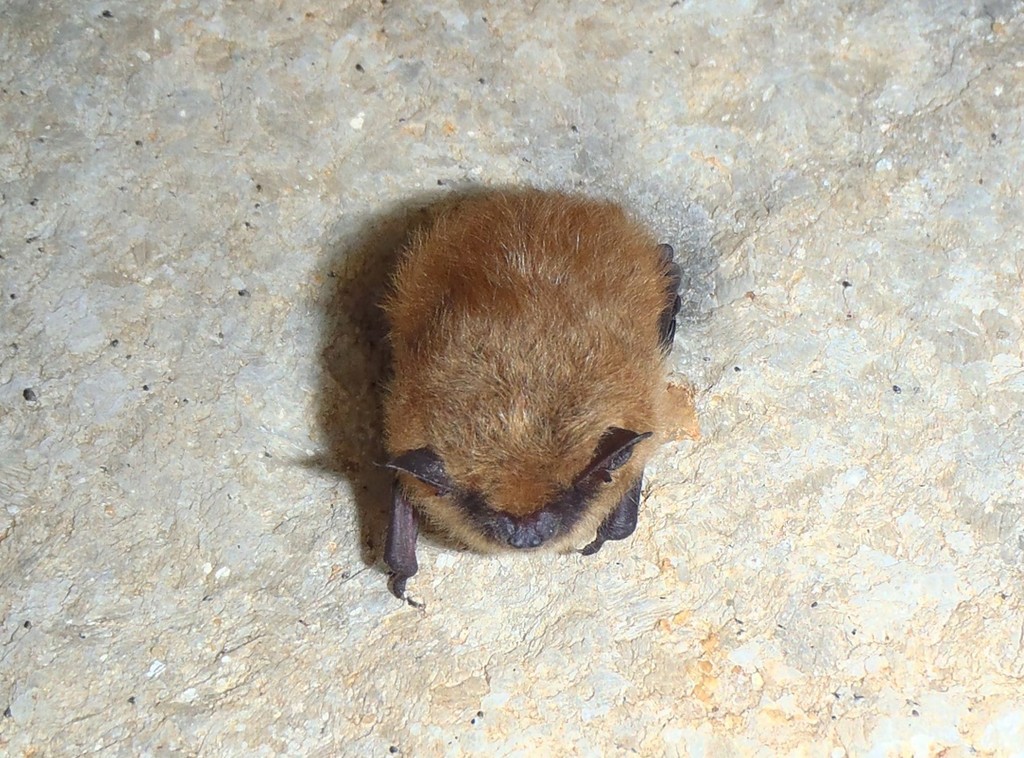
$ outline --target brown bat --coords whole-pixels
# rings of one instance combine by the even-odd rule
[[[460,542],[479,551],[561,549],[589,541],[582,554],[595,554],[605,541],[630,537],[636,526],[644,466],[651,453],[665,395],[665,357],[673,343],[680,277],[671,246],[658,243],[617,205],[561,193],[524,190],[485,194],[452,206],[412,242],[398,263],[384,307],[390,326],[394,371],[384,404],[386,441],[396,478],[384,557],[393,574],[392,591],[402,599],[407,579],[417,572],[416,548],[419,514]]]

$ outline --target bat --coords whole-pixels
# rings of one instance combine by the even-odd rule
[[[594,555],[606,541],[627,539],[636,529],[644,467],[652,452],[666,395],[665,359],[673,343],[679,305],[680,270],[670,245],[657,243],[646,229],[615,203],[564,193],[529,189],[490,192],[449,205],[401,254],[382,305],[389,327],[393,372],[383,401],[385,442],[395,476],[384,558],[392,574],[391,592],[404,599],[407,580],[418,572],[416,552],[420,517],[464,545],[480,552],[562,550],[585,543],[581,554]]]

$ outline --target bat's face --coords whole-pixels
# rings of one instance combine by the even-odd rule
[[[642,434],[611,426],[598,442],[592,460],[569,484],[554,488],[540,488],[543,500],[537,501],[537,490],[526,483],[521,488],[522,502],[515,507],[497,508],[497,502],[508,502],[508,492],[502,496],[461,485],[450,477],[440,456],[429,448],[421,448],[398,455],[387,464],[390,468],[410,475],[433,490],[436,496],[446,501],[446,507],[455,511],[464,530],[472,532],[476,544],[483,542],[492,549],[510,549],[523,550],[539,548],[571,533],[585,515],[591,502],[612,478],[612,473],[626,464],[637,444],[651,436],[650,432]]]

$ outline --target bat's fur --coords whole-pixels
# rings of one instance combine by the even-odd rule
[[[664,353],[659,341],[659,316],[666,307],[666,264],[655,239],[614,204],[564,194],[529,190],[495,193],[466,200],[444,212],[430,228],[416,237],[401,259],[384,306],[390,325],[394,375],[385,399],[386,444],[393,455],[427,447],[439,455],[452,482],[482,495],[493,510],[519,517],[540,511],[555,492],[570,485],[593,458],[598,441],[609,427],[658,432],[665,387]],[[563,548],[589,540],[642,471],[657,442],[648,439],[637,445],[630,460],[584,506],[584,513],[571,530],[552,539],[545,548]],[[468,546],[487,552],[506,548],[480,532],[458,505],[408,474],[400,476],[418,512]]]

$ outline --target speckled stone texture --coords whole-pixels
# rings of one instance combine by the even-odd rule
[[[1024,5],[1019,2],[491,2],[7,2],[0,9],[0,590],[0,752],[9,755],[780,755],[1024,755]],[[482,557],[424,539],[410,607],[388,594],[379,560],[384,500],[376,403],[384,347],[372,303],[395,248],[432,203],[468,188],[509,184],[575,188],[624,201],[680,252],[687,275],[672,378],[694,384],[703,436],[664,444],[649,469],[638,533],[594,556]]]

